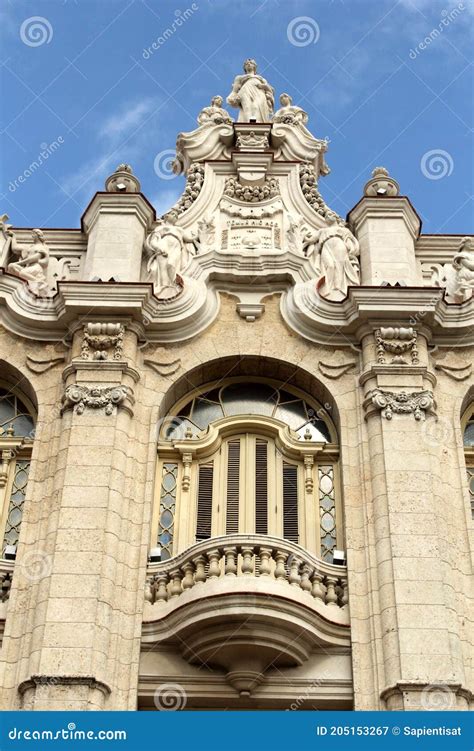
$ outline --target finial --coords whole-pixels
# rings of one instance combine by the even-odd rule
[[[129,164],[123,163],[118,165],[114,173],[107,178],[105,186],[107,192],[128,193],[136,193],[140,192],[140,182],[133,174],[132,168]]]
[[[371,178],[364,187],[364,195],[370,197],[393,197],[399,195],[400,191],[399,185],[389,174],[388,170],[382,166],[378,166],[373,169]]]

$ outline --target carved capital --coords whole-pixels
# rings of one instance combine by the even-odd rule
[[[130,390],[127,386],[104,387],[90,387],[74,384],[67,387],[64,394],[62,402],[62,412],[71,407],[78,415],[82,414],[86,408],[97,409],[105,408],[105,415],[111,415],[115,406],[119,407],[129,395]]]
[[[415,420],[420,420],[425,417],[427,412],[433,412],[435,405],[434,397],[431,391],[408,392],[402,391],[397,393],[376,388],[369,393],[369,403],[379,410],[384,418],[391,420],[394,414],[413,414]]]

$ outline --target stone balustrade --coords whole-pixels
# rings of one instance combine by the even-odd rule
[[[170,601],[192,588],[223,577],[269,577],[288,586],[300,589],[313,599],[333,608],[346,608],[348,602],[347,571],[345,566],[336,566],[320,560],[300,546],[283,539],[264,535],[233,535],[213,538],[197,543],[171,559],[148,565],[145,598],[151,604]]]

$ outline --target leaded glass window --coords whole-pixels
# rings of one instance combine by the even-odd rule
[[[161,549],[161,556],[162,560],[166,560],[172,556],[172,551],[176,502],[178,465],[174,463],[164,463],[162,469],[159,520],[158,537],[157,541]]]
[[[4,553],[6,546],[16,546],[19,540],[20,530],[24,509],[30,465],[31,449],[34,436],[35,425],[32,407],[28,406],[27,400],[17,394],[15,390],[7,387],[0,387],[0,532],[2,544],[1,555]]]
[[[474,409],[471,407],[468,411],[463,421],[464,425],[463,437],[467,474],[467,479],[470,497],[471,515],[474,520]]]

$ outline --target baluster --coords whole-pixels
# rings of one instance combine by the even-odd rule
[[[168,589],[167,591],[168,575],[166,574],[158,574],[155,578],[155,602],[160,601],[168,601]]]
[[[311,577],[312,587],[311,593],[314,598],[319,600],[324,603],[324,599],[325,591],[322,585],[322,575],[315,571]]]
[[[260,548],[259,552],[260,554],[260,558],[259,575],[267,576],[271,574],[271,568],[270,561],[272,554],[272,548]]]
[[[183,590],[191,589],[194,585],[194,563],[190,561],[183,564],[182,569],[184,576],[182,583]]]
[[[290,584],[293,586],[299,586],[301,579],[299,572],[301,561],[294,556],[290,556],[290,563],[289,561],[290,568],[289,575],[288,579]]]
[[[327,576],[326,579],[326,583],[327,587],[325,600],[328,606],[337,606],[338,598],[335,589],[337,582],[337,577]]]
[[[312,586],[310,580],[311,568],[308,564],[304,564],[302,568],[301,580],[300,585],[301,589],[306,592],[311,593]]]
[[[247,575],[251,575],[253,572],[253,547],[242,547],[242,574]]]
[[[342,578],[341,581],[342,592],[341,597],[341,607],[345,608],[348,604],[348,582],[347,578]]]
[[[207,555],[209,562],[208,578],[212,579],[220,577],[220,568],[219,564],[220,556],[219,550],[215,549],[215,550],[208,551]]]
[[[145,600],[151,603],[155,602],[154,601],[154,578],[152,577],[147,577],[145,584]]]
[[[224,547],[225,561],[225,575],[230,576],[236,576],[237,572],[237,566],[236,562],[237,550],[235,546],[230,547]]]
[[[196,568],[194,579],[195,583],[198,584],[204,583],[206,581],[207,577],[205,569],[206,560],[205,556],[202,554],[197,556],[192,560]]]
[[[170,571],[171,582],[170,591],[170,598],[178,597],[182,592],[182,587],[181,583],[182,579],[182,574],[179,568]]]
[[[276,551],[275,556],[276,567],[275,568],[275,578],[278,580],[287,580],[287,574],[285,566],[286,561],[288,557],[288,554],[282,551]]]

